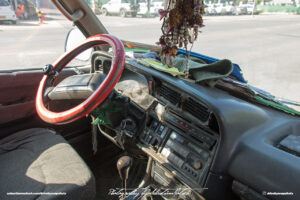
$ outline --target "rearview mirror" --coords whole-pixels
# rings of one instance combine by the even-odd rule
[[[76,46],[81,42],[85,40],[86,38],[79,29],[75,28],[72,28],[68,33],[66,38],[65,45],[65,52],[70,50],[74,48]],[[91,48],[81,53],[74,59],[82,61],[87,61],[90,59],[91,55],[93,49]]]

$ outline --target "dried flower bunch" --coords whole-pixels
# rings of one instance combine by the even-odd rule
[[[202,15],[204,14],[204,10],[205,6],[203,0],[165,0],[165,10],[158,10],[162,20],[164,19],[161,30],[163,34],[160,38],[158,44],[162,46],[162,50],[160,55],[162,59],[164,64],[166,64],[168,58],[170,67],[173,65],[172,60],[176,55],[178,50],[178,47],[182,48],[183,46],[187,51],[187,47],[189,43],[193,43],[198,37],[199,27],[203,27],[203,22]]]

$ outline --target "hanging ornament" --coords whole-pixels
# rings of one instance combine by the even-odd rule
[[[165,0],[164,5],[164,10],[159,10],[160,18],[164,20],[161,28],[162,34],[159,40],[158,44],[162,46],[162,50],[160,54],[163,64],[169,64],[172,68],[173,64],[172,59],[175,57],[178,51],[178,48],[185,48],[187,53],[188,45],[193,43],[196,39],[197,40],[199,28],[203,26],[203,21],[202,16],[204,12],[205,5],[203,0]]]

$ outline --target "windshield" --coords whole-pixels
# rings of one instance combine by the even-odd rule
[[[262,1],[258,0],[249,2],[241,1],[223,1],[207,1],[203,21],[204,27],[199,29],[198,39],[193,44],[192,51],[211,57],[221,59],[227,58],[240,66],[245,78],[251,85],[269,92],[279,97],[300,102],[300,55],[300,12],[299,1]],[[7,70],[40,68],[49,63],[53,63],[64,51],[65,39],[68,32],[72,27],[72,23],[63,17],[50,1],[10,0],[15,17],[0,10],[0,39],[1,43],[0,54],[1,65],[0,70]],[[165,1],[157,0],[146,0],[132,1],[128,0],[96,1],[88,0],[87,2],[110,33],[121,39],[155,45],[162,34],[161,30],[162,22],[158,12],[165,9]],[[1,7],[9,1],[0,0]],[[140,6],[133,6],[134,2]],[[132,3],[125,6],[124,3]],[[38,13],[39,8],[42,14]]]
[[[255,6],[241,3],[230,7],[223,4],[213,4],[207,1],[207,5],[213,5],[212,9],[207,8],[206,13],[203,18],[205,27],[201,28],[198,39],[194,44],[192,50],[208,56],[221,59],[226,58],[239,65],[242,69],[245,78],[250,84],[267,91],[278,97],[300,101],[300,94],[299,90],[300,86],[300,56],[298,55],[300,51],[300,15],[288,12],[287,8],[292,8],[300,13],[300,9],[293,5],[285,6],[273,6],[266,2],[262,2]],[[151,44],[158,42],[161,32],[161,27],[162,23],[157,15],[156,11],[163,8],[163,3],[160,7],[153,11],[153,15],[149,17],[144,13],[134,18],[129,15],[125,18],[118,17],[118,13],[99,17],[109,32],[125,40],[134,41]],[[279,11],[276,12],[275,8]]]

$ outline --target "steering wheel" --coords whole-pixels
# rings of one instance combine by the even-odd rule
[[[36,97],[36,110],[40,118],[46,122],[53,124],[66,124],[74,121],[86,116],[102,103],[108,96],[112,91],[119,79],[124,69],[125,57],[124,47],[121,41],[117,38],[111,35],[104,35],[100,34],[98,35],[92,36],[83,41],[83,42],[71,50],[63,54],[53,65],[53,67],[49,67],[44,68],[45,75],[42,78],[40,82]],[[43,97],[44,92],[47,85],[52,84],[57,76],[68,63],[79,54],[89,48],[94,47],[100,45],[110,45],[113,50],[112,64],[109,72],[106,77],[92,95],[91,95],[84,101],[78,105],[68,110],[61,112],[53,112],[47,109],[44,104]]]

